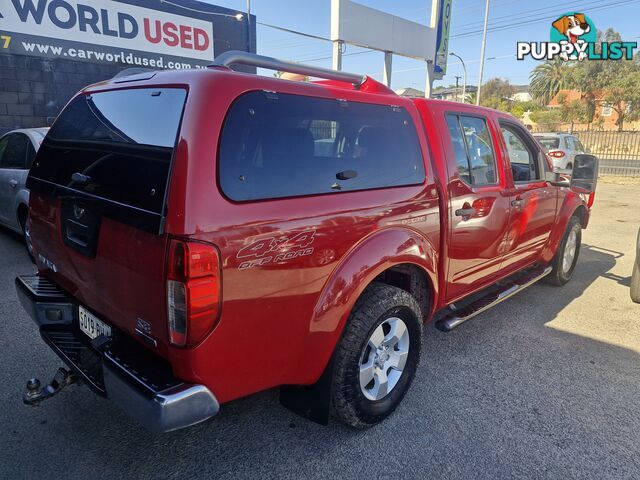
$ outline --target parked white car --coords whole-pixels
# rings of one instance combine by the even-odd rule
[[[29,193],[25,185],[28,173],[37,151],[49,128],[32,128],[11,131],[0,137],[0,223],[12,230],[24,235],[28,251],[32,255],[28,229],[28,217]]]
[[[535,133],[534,136],[541,146],[546,150],[547,154],[552,162],[554,170],[572,170],[576,154],[589,153],[581,143],[579,139],[575,136],[570,134],[554,133]]]

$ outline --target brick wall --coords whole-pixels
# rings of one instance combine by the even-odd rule
[[[25,56],[0,54],[0,136],[11,129],[48,126],[72,96],[86,85],[113,77],[122,67],[103,64],[96,64],[59,59],[54,60]]]

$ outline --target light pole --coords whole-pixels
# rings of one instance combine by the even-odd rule
[[[252,40],[251,19],[251,0],[247,0],[247,25],[248,31],[247,35],[248,41],[248,51],[251,52],[252,50]]]
[[[476,105],[480,105],[481,93],[481,89],[483,77],[484,61],[485,59],[486,41],[488,27],[489,11],[490,0],[486,0],[484,24],[482,41],[481,50],[480,67],[478,84],[477,91],[476,101]]]
[[[463,83],[462,100],[464,101],[461,103],[466,103],[466,94],[467,76],[467,72],[465,64],[462,58],[458,55],[453,52],[450,52],[450,55],[455,57],[459,59],[462,65],[464,74]]]

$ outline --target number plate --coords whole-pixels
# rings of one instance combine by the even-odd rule
[[[111,327],[100,320],[94,315],[81,306],[79,306],[79,325],[81,330],[88,336],[93,339],[103,334],[109,338],[111,335]]]

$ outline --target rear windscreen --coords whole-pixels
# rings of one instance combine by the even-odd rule
[[[79,96],[69,104],[50,130],[40,149],[29,176],[99,197],[156,213],[162,213],[172,157],[186,97],[186,90],[177,88],[134,89],[104,92]]]
[[[559,146],[559,138],[557,137],[535,137],[542,147],[547,150],[557,149]]]

